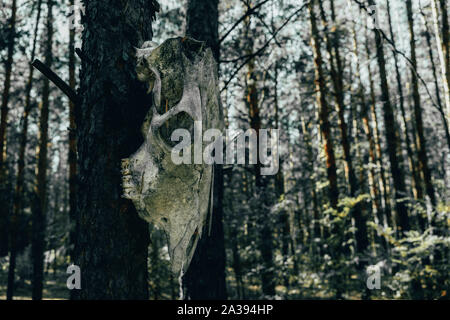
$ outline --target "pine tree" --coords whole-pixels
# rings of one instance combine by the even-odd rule
[[[80,91],[81,103],[77,110],[76,117],[79,178],[76,215],[78,222],[74,263],[81,268],[82,289],[76,293],[75,299],[148,299],[147,273],[148,224],[139,218],[131,201],[122,198],[121,175],[121,159],[126,158],[136,151],[143,141],[140,132],[142,122],[149,109],[151,102],[142,83],[138,81],[135,71],[135,49],[152,38],[151,21],[154,17],[159,5],[154,1],[140,0],[107,2],[96,0],[88,2],[85,11],[82,53],[84,57],[80,77]]]

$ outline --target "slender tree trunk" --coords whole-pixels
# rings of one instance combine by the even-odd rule
[[[260,229],[260,237],[259,248],[261,252],[264,267],[261,272],[262,288],[263,294],[267,297],[273,297],[275,294],[275,281],[273,255],[273,240],[272,229],[269,220],[267,204],[267,199],[264,195],[266,187],[266,182],[260,174],[260,164],[259,157],[257,163],[254,167],[255,179],[255,192],[261,197],[260,210],[258,217],[258,226]],[[250,126],[257,134],[258,147],[255,149],[259,150],[259,132],[261,128],[261,118],[259,106],[257,87],[256,85],[258,80],[254,69],[255,67],[255,62],[253,60],[248,63],[246,98],[247,110],[248,108],[250,122]]]
[[[428,24],[427,18],[421,7],[420,9],[425,29],[424,32],[428,48],[428,54],[430,61],[432,69],[434,83],[437,106],[441,115],[444,127],[446,138],[448,149],[450,153],[450,131],[448,122],[445,114],[445,110],[443,105],[439,88],[439,82],[437,74],[436,64],[435,64],[430,30]]]
[[[253,197],[259,197],[258,212],[256,219],[257,226],[260,238],[258,242],[258,246],[261,253],[263,267],[261,271],[261,275],[262,293],[266,298],[275,296],[275,282],[273,250],[273,237],[271,221],[269,214],[269,199],[264,195],[267,191],[267,182],[260,172],[260,160],[258,155],[256,165],[254,165],[254,187],[250,192]],[[260,101],[258,95],[258,90],[257,86],[258,80],[258,76],[255,67],[255,59],[250,59],[247,65],[245,96],[245,100],[251,129],[255,130],[257,137],[257,143],[256,150],[259,150],[260,132],[262,122],[260,110]],[[254,43],[250,30],[251,21],[250,16],[244,20],[245,26],[246,48],[245,50],[246,54],[252,54]]]
[[[17,256],[16,243],[11,241],[10,247],[11,247],[9,255],[9,260],[8,279],[7,296],[7,300],[12,300],[14,295],[15,276],[15,272]],[[17,219],[13,218],[11,222],[11,233],[16,234],[18,230],[17,225]]]
[[[315,76],[315,84],[317,104],[319,109],[319,118],[321,134],[324,140],[324,146],[327,163],[327,176],[329,184],[329,197],[332,208],[337,208],[339,193],[337,183],[337,169],[333,143],[331,133],[331,125],[329,119],[329,109],[325,94],[325,82],[324,73],[322,67],[323,63],[322,56],[320,49],[320,41],[314,9],[314,0],[308,4],[312,35],[311,36],[311,44],[314,54]]]
[[[318,238],[321,236],[319,220],[320,219],[320,215],[318,202],[317,195],[314,183],[312,176],[314,169],[313,162],[314,164],[313,154],[313,150],[312,146],[311,139],[308,128],[303,117],[301,115],[301,123],[300,132],[303,137],[303,141],[306,146],[306,150],[309,175],[308,180],[308,186],[312,193],[305,193],[305,199],[308,199],[311,195],[313,204],[313,219],[314,221],[311,227],[311,232],[312,234],[311,239]]]
[[[8,278],[7,299],[11,300],[13,296],[14,278],[14,273],[16,262],[16,253],[14,240],[11,238],[11,234],[15,235],[17,221],[13,219],[10,222],[10,227],[8,227],[9,213],[9,201],[7,198],[8,188],[6,180],[7,178],[7,170],[5,162],[6,158],[6,131],[7,129],[8,105],[10,97],[11,77],[12,73],[13,59],[15,49],[16,25],[17,1],[13,0],[12,3],[11,16],[9,22],[9,27],[7,50],[7,56],[5,64],[5,77],[1,103],[0,116],[0,175],[0,212],[1,218],[6,222],[6,229],[9,234],[9,247],[14,249],[10,249]]]
[[[282,252],[284,269],[284,285],[287,289],[287,293],[289,290],[289,278],[290,278],[288,265],[289,251],[290,246],[294,251],[295,249],[290,241],[293,237],[291,235],[291,226],[288,211],[284,209],[280,212],[279,219],[282,248]],[[279,111],[278,92],[278,85],[279,67],[276,62],[274,65],[274,104],[275,114],[274,125],[274,129],[279,129],[279,117],[280,109]],[[275,183],[275,193],[278,201],[280,201],[284,198],[285,194],[284,175],[282,170],[280,169],[274,178],[275,178],[274,185]],[[292,255],[295,265],[295,255]],[[282,164],[280,163],[280,168],[282,168]]]
[[[319,0],[318,3],[324,28],[326,47],[330,57],[330,67],[336,105],[338,112],[339,126],[344,156],[345,170],[347,180],[350,187],[350,197],[357,197],[359,187],[354,169],[350,147],[350,143],[348,135],[348,127],[345,118],[344,92],[344,86],[342,77],[343,71],[339,48],[339,40],[334,30],[334,35],[330,38],[328,34],[328,23],[322,3],[322,0]],[[361,204],[359,203],[352,209],[352,215],[355,219],[356,229],[355,235],[356,239],[356,248],[359,253],[364,252],[368,245],[367,230],[366,221]],[[335,24],[334,6],[333,1],[330,2],[332,19]]]
[[[318,107],[319,119],[321,135],[324,141],[325,153],[327,161],[327,176],[329,184],[329,196],[331,207],[337,211],[339,194],[337,182],[337,170],[331,131],[331,124],[329,120],[329,107],[326,98],[326,89],[324,72],[322,68],[323,62],[321,51],[321,42],[314,10],[315,1],[313,0],[308,3],[309,16],[311,29],[311,45],[314,57],[316,101]],[[336,290],[336,299],[341,299],[345,289],[344,284],[345,278],[334,276],[331,280],[331,286]],[[327,251],[333,259],[340,259],[341,252],[332,248]],[[332,228],[331,233],[337,232],[341,233],[343,231]]]
[[[405,106],[404,102],[403,87],[402,83],[401,74],[398,63],[398,57],[396,52],[394,52],[394,61],[395,65],[396,75],[397,88],[399,96],[399,102],[404,129],[405,141],[407,151],[409,166],[412,176],[412,185],[414,192],[414,197],[417,199],[423,199],[423,190],[420,175],[417,170],[417,166],[415,161],[411,142],[409,137],[408,128],[408,124],[406,118]],[[393,31],[391,15],[390,10],[390,1],[386,0],[387,7],[387,11],[390,34],[391,39],[395,50],[397,49],[395,43],[395,35]]]
[[[377,164],[375,144],[369,116],[369,107],[366,100],[360,70],[360,63],[357,36],[355,27],[355,23],[353,23],[352,28],[353,48],[353,52],[356,58],[356,77],[358,81],[358,93],[361,103],[361,115],[363,122],[363,127],[369,146],[368,152],[370,160],[372,164],[369,170],[369,185],[371,197],[372,198],[373,210],[377,216],[381,224],[383,224],[384,220],[382,216],[381,206],[377,180],[376,178],[375,167]]]
[[[214,167],[214,187],[213,208],[211,228],[211,233],[207,232],[202,233],[204,236],[199,240],[189,268],[183,278],[183,282],[185,289],[184,299],[226,299],[227,295],[225,279],[225,265],[226,261],[224,240],[223,221],[223,175],[222,166],[216,164]],[[187,4],[186,24],[187,22],[186,33],[187,35],[197,40],[206,41],[207,45],[211,47],[215,60],[219,61],[220,54],[218,36],[218,0],[189,0]]]
[[[75,108],[75,103],[69,100],[69,151],[68,155],[69,173],[69,220],[70,224],[69,239],[69,253],[72,260],[76,257],[75,248],[76,234],[78,231],[79,224],[76,215],[76,209],[77,201],[76,197],[77,193],[77,146],[76,131]],[[76,66],[75,49],[75,28],[69,24],[69,47],[68,45],[69,53],[69,86],[74,90],[76,90],[76,74],[75,70]],[[72,8],[75,8],[75,0],[70,0],[69,3]],[[75,290],[70,291],[71,298],[75,298]]]
[[[19,156],[17,172],[17,177],[15,189],[13,212],[11,230],[12,231],[17,231],[16,223],[22,212],[22,198],[24,182],[25,154],[28,137],[28,117],[31,110],[31,92],[33,81],[34,68],[30,65],[26,87],[24,111],[22,121],[22,129],[20,139]],[[37,6],[36,24],[35,24],[32,48],[31,57],[30,61],[34,61],[36,48],[39,23],[40,21],[42,0],[39,0]],[[10,260],[11,262],[11,257],[15,260],[16,256],[16,240],[17,234],[13,232],[11,234],[11,255]],[[14,279],[14,275],[15,271],[13,267],[15,266],[15,261],[14,261],[10,267],[11,279]],[[9,298],[12,299],[14,289],[11,282],[11,289],[8,284]]]
[[[231,265],[234,271],[236,280],[237,299],[246,299],[244,282],[243,277],[242,265],[241,258],[239,251],[238,234],[239,223],[239,219],[238,214],[235,214],[235,209],[233,208],[233,204],[232,197],[228,197],[228,206],[230,210],[230,216],[227,223],[229,226],[229,236],[232,253],[232,261]],[[224,176],[229,178],[227,182],[230,183],[233,177],[229,176]]]
[[[4,183],[3,182],[5,171],[6,145],[6,141],[7,119],[9,110],[8,105],[10,97],[10,93],[11,81],[13,62],[13,58],[15,50],[16,30],[17,0],[13,0],[12,3],[11,16],[9,20],[8,40],[7,49],[7,56],[5,64],[5,75],[1,106],[0,135],[0,183]]]
[[[70,230],[70,239],[69,239],[71,250],[70,256],[72,258],[77,255],[73,252],[75,244],[76,222],[77,222],[76,213],[76,204],[77,202],[76,197],[77,175],[77,148],[76,133],[75,110],[75,106],[74,102],[69,100],[69,152],[68,156],[69,168],[69,215],[71,227]],[[75,29],[69,26],[69,85],[74,91],[76,86],[75,70],[76,66],[75,51]],[[70,0],[70,5],[75,6],[75,0]]]
[[[419,91],[417,71],[416,49],[412,4],[411,0],[406,0],[407,15],[410,37],[410,43],[412,71],[411,71],[414,108],[415,121],[417,134],[417,144],[418,150],[419,168],[423,175],[425,184],[425,188],[428,195],[433,206],[436,206],[436,199],[434,187],[432,181],[431,171],[428,164],[427,145],[424,130],[422,114],[422,110]]]
[[[391,172],[394,183],[395,201],[398,220],[397,228],[404,232],[405,231],[409,230],[409,223],[407,207],[406,207],[404,199],[407,195],[404,174],[402,166],[402,156],[397,153],[399,144],[398,137],[396,130],[397,126],[395,121],[394,112],[391,104],[386,71],[386,65],[384,53],[383,42],[380,32],[376,29],[374,29],[376,48],[376,52],[380,75],[381,87],[381,96],[383,107],[386,140],[390,163]],[[369,0],[369,5],[375,5],[374,0]]]
[[[240,257],[238,244],[237,241],[237,233],[230,233],[231,240],[232,258],[233,258],[232,265],[233,269],[235,273],[236,281],[236,287],[238,298],[239,299],[246,299],[244,286],[242,272],[242,265]]]
[[[310,241],[311,239],[310,246],[311,259],[313,262],[313,268],[315,268],[319,265],[320,255],[320,246],[317,245],[315,239],[321,238],[323,234],[321,230],[320,220],[321,216],[319,208],[319,203],[317,193],[315,186],[315,182],[313,175],[315,170],[314,166],[313,149],[311,138],[308,127],[303,116],[300,116],[301,125],[299,130],[303,138],[303,141],[306,147],[306,154],[307,162],[306,167],[308,171],[307,184],[304,189],[305,189],[304,196],[305,212],[307,208],[307,199],[312,198],[313,212],[313,222],[310,227],[310,234],[311,232]],[[311,192],[307,192],[308,189]]]
[[[446,0],[439,0],[439,2],[442,18],[442,28],[440,27],[438,9],[438,0],[432,0],[431,3],[433,18],[433,22],[439,57],[441,67],[441,71],[442,81],[444,89],[444,98],[447,110],[447,117],[450,121],[450,50],[449,48],[450,42],[448,15],[447,9]]]
[[[382,148],[381,147],[381,133],[379,128],[379,124],[378,117],[376,111],[376,102],[375,93],[374,82],[372,74],[372,69],[369,62],[367,65],[368,76],[370,85],[370,111],[372,118],[374,131],[374,137],[375,147],[377,162],[380,172],[379,174],[380,178],[380,182],[381,190],[383,196],[384,208],[386,219],[388,221],[388,225],[392,225],[392,220],[390,198],[389,194],[390,188],[389,180],[386,172],[384,168]],[[366,31],[366,37],[365,46],[367,54],[367,59],[371,59],[371,52],[368,38],[368,34]]]
[[[450,83],[450,47],[449,49],[450,43],[450,36],[449,31],[450,33],[448,14],[447,4],[446,0],[439,0],[440,7],[442,18],[442,43],[444,55],[446,63],[446,70],[447,82]]]
[[[42,300],[44,273],[45,230],[46,223],[47,191],[48,137],[49,105],[50,86],[49,79],[45,77],[42,92],[42,101],[40,105],[39,140],[38,152],[37,157],[38,161],[37,170],[37,178],[35,190],[32,218],[32,261],[33,265],[32,286],[32,296],[33,300]],[[45,63],[50,69],[53,59],[52,49],[53,43],[53,0],[47,1],[47,15],[46,30],[47,36],[45,48]]]
[[[143,121],[151,105],[151,100],[144,85],[138,81],[136,71],[135,49],[152,38],[151,23],[159,4],[152,0],[110,1],[91,0],[86,3],[82,50],[84,57],[80,77],[80,91],[81,103],[76,108],[76,115],[79,182],[77,189],[77,216],[79,227],[76,237],[75,258],[74,263],[81,268],[81,290],[77,290],[74,299],[148,299],[147,264],[149,232],[147,223],[139,217],[131,201],[123,198],[121,167],[121,159],[129,157],[142,145],[143,139],[140,130]]]

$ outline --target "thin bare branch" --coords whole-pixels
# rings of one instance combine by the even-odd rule
[[[252,54],[248,55],[245,61],[235,70],[230,78],[226,81],[224,86],[221,90],[222,93],[225,89],[226,89],[233,79],[242,68],[250,61],[255,57],[260,55],[268,46],[270,43],[283,28],[297,15],[308,5],[310,1],[307,1],[297,10],[290,15],[286,20],[272,35],[272,36],[262,47]]]
[[[270,0],[265,0],[263,1],[252,8],[249,8],[243,16],[235,22],[235,24],[221,37],[219,41],[219,44],[223,42],[226,37],[246,18],[252,14],[257,10],[263,5],[269,1]]]
[[[406,54],[396,48],[396,47],[392,40],[388,37],[386,35],[383,30],[379,29],[375,30],[380,33],[383,39],[387,41],[390,45],[392,48],[392,52],[394,52],[394,54],[398,54],[402,56],[408,63],[411,69],[415,74],[425,88],[428,95],[434,107],[439,110],[439,107],[434,100],[426,83],[419,73],[413,65],[411,60],[406,56]],[[360,9],[366,11],[370,16],[371,14],[366,6],[361,1],[357,0],[353,0],[355,3],[359,5]]]

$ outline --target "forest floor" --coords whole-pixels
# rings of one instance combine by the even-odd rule
[[[289,289],[285,286],[279,285],[276,288],[276,299],[291,300],[315,300],[334,299],[333,293],[329,289],[326,283],[321,283],[316,275],[307,274],[303,276],[300,284],[297,279],[290,279]],[[45,273],[43,300],[64,300],[69,299],[70,292],[66,286],[67,274],[61,268],[57,267],[49,270]],[[31,300],[32,285],[29,279],[29,272],[28,268],[20,268],[17,274],[16,288],[14,296],[14,300]],[[245,283],[244,297],[238,297],[237,288],[233,285],[237,282],[231,277],[227,277],[229,285],[228,290],[229,295],[234,298],[256,300],[261,298],[261,289],[259,284],[250,282]],[[8,269],[0,266],[0,300],[6,300],[7,282]],[[349,293],[343,297],[344,299],[355,300],[361,299],[360,293],[355,288],[349,291]],[[159,299],[171,299],[170,295],[159,295]]]
[[[46,275],[46,280],[44,281],[43,300],[65,300],[69,298],[69,291],[66,286],[66,274],[50,274],[52,273]],[[16,282],[16,291],[14,295],[14,300],[31,300],[31,294],[32,288],[30,279],[22,281]],[[0,300],[6,300],[7,282],[7,275],[3,271],[0,275]]]

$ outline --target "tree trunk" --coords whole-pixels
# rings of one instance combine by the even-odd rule
[[[383,42],[380,32],[376,29],[374,29],[374,33],[376,42],[376,52],[380,75],[381,85],[381,98],[383,105],[383,110],[386,140],[390,163],[390,167],[394,185],[395,199],[398,222],[397,228],[402,232],[409,230],[409,225],[408,212],[404,200],[407,194],[403,169],[401,164],[403,163],[401,154],[396,153],[399,145],[398,136],[396,130],[396,124],[393,110],[390,99],[386,69],[386,65],[384,53]],[[369,0],[369,5],[375,5],[374,0]]]
[[[229,233],[230,244],[232,253],[232,260],[231,267],[233,268],[235,275],[236,283],[237,299],[246,299],[245,290],[242,267],[241,257],[239,252],[238,233],[239,224],[240,220],[238,216],[239,214],[233,207],[233,197],[226,197],[228,200],[228,206],[231,214],[227,218],[227,222]],[[225,175],[225,177],[228,177],[227,182],[229,185],[232,181],[232,175]]]
[[[350,144],[348,134],[348,127],[345,118],[344,91],[342,63],[339,48],[339,40],[334,30],[334,35],[330,38],[328,34],[328,23],[321,0],[318,3],[324,28],[326,47],[330,57],[330,68],[334,91],[335,101],[338,112],[339,126],[344,156],[345,170],[347,180],[350,187],[350,196],[354,198],[358,195],[359,188],[355,172],[353,166],[353,162],[350,148]],[[361,204],[357,203],[352,211],[352,215],[355,220],[356,230],[355,234],[356,240],[356,248],[358,253],[362,253],[367,248],[368,244],[366,220]],[[334,5],[332,0],[330,3],[333,23],[335,23]]]
[[[311,236],[310,237],[312,244],[315,248],[316,244],[314,241],[315,238],[321,238],[321,233],[320,229],[321,227],[319,221],[321,217],[320,214],[316,190],[315,186],[315,182],[312,176],[315,170],[314,165],[313,148],[308,126],[307,125],[303,116],[301,116],[300,120],[301,124],[299,130],[306,148],[306,154],[307,162],[306,167],[309,173],[308,176],[307,186],[305,186],[305,190],[312,190],[309,192],[304,192],[304,199],[309,199],[307,198],[312,197],[313,210],[313,222],[310,229]]]
[[[25,157],[26,148],[28,137],[28,117],[31,110],[31,92],[33,81],[34,68],[30,64],[29,73],[26,86],[26,93],[25,104],[22,122],[22,129],[20,138],[19,155],[14,199],[13,214],[11,221],[13,222],[11,228],[11,246],[10,250],[15,252],[10,256],[15,260],[16,254],[16,240],[17,234],[13,232],[17,229],[15,225],[22,212],[22,200],[24,181]],[[32,48],[31,57],[30,61],[34,61],[35,55],[38,31],[41,13],[42,0],[39,0],[37,6],[36,24],[35,24]],[[11,275],[11,279],[14,279],[15,269],[14,271],[15,262],[14,260],[10,268]],[[11,284],[10,299],[13,297],[13,287]]]
[[[219,10],[218,8],[219,0],[187,0],[186,25],[186,35],[200,41],[206,41],[208,46],[212,49],[213,55],[217,62],[219,61],[220,52],[220,48],[218,35],[219,17]]]
[[[225,266],[226,260],[224,240],[223,221],[223,175],[222,166],[214,164],[214,185],[213,208],[211,228],[211,232],[208,231],[209,226],[205,226],[202,238],[198,241],[197,247],[188,270],[183,277],[183,285],[185,289],[184,297],[187,299],[226,299],[227,295],[225,279]],[[218,0],[189,0],[187,4],[186,27],[186,35],[200,41],[206,41],[207,45],[211,47],[215,60],[219,62],[218,21]]]
[[[326,87],[324,73],[322,68],[323,62],[322,58],[320,41],[321,41],[317,25],[314,9],[315,1],[311,0],[308,5],[309,14],[311,29],[311,45],[314,57],[316,101],[318,108],[320,129],[325,146],[325,153],[327,161],[327,176],[329,184],[329,196],[331,207],[337,211],[339,194],[337,182],[337,170],[331,131],[331,124],[329,120],[329,107],[326,98]],[[341,299],[344,291],[343,283],[344,278],[335,276],[330,280],[331,286],[336,290],[336,299]],[[328,253],[334,259],[340,259],[341,251],[329,247]],[[334,225],[331,229],[331,233],[340,232]]]
[[[380,198],[376,176],[374,167],[377,165],[376,150],[372,129],[369,116],[369,107],[366,100],[364,89],[361,77],[360,62],[358,52],[358,44],[355,23],[353,23],[352,27],[353,49],[354,54],[356,58],[356,77],[358,81],[358,94],[361,101],[361,115],[363,122],[363,128],[369,145],[369,149],[368,151],[370,160],[372,164],[369,170],[369,187],[372,200],[372,207],[379,220],[380,224],[384,224],[384,221],[381,210]]]
[[[256,164],[254,167],[254,188],[250,188],[249,192],[251,196],[260,198],[257,209],[256,223],[259,233],[258,247],[262,258],[261,283],[263,296],[269,298],[275,296],[275,282],[273,252],[273,236],[268,209],[269,206],[268,199],[265,195],[267,188],[267,183],[260,172],[261,166],[258,154]],[[255,130],[257,137],[257,143],[256,150],[259,150],[261,122],[261,116],[257,85],[258,81],[258,75],[255,69],[255,60],[253,57],[247,64],[247,70],[245,88],[245,102],[251,129]],[[249,15],[244,21],[245,25],[245,34],[246,40],[245,47],[245,53],[250,54],[253,52],[254,42],[251,36],[251,20]]]
[[[442,16],[442,29],[439,23],[438,4],[437,0],[432,0],[431,3],[433,17],[433,21],[435,34],[441,67],[442,82],[444,89],[444,98],[447,110],[447,118],[450,118],[450,51],[449,47],[450,43],[449,34],[449,29],[448,14],[445,0],[439,0],[440,7]]]
[[[272,229],[270,225],[266,200],[268,199],[264,195],[266,188],[266,182],[260,173],[260,168],[259,156],[257,163],[254,167],[255,185],[254,196],[259,195],[262,201],[260,203],[260,211],[258,214],[258,226],[260,229],[260,238],[259,247],[263,262],[263,269],[261,272],[262,290],[265,297],[273,297],[275,294],[275,281],[273,255],[273,238]],[[257,134],[257,150],[259,150],[259,132],[261,128],[261,118],[258,98],[257,85],[257,76],[255,72],[255,63],[253,58],[248,64],[247,78],[246,99],[247,108],[249,113],[250,126]]]
[[[284,277],[283,281],[287,292],[289,292],[290,274],[288,259],[289,259],[289,249],[295,250],[292,239],[293,239],[289,214],[287,210],[283,209],[278,216],[279,220],[281,240],[281,246],[283,261],[283,266],[284,270],[283,273]],[[278,88],[279,67],[277,62],[275,62],[274,67],[274,108],[275,114],[274,125],[274,129],[279,129],[280,127],[279,115]],[[282,201],[285,197],[285,184],[283,170],[280,169],[274,178],[276,201]],[[295,254],[291,258],[296,266],[296,259]],[[282,168],[281,162],[278,167]],[[288,130],[284,131],[288,133]]]
[[[80,97],[82,101],[76,109],[76,115],[79,180],[77,195],[76,216],[79,224],[75,249],[76,256],[74,262],[81,270],[81,290],[77,290],[74,299],[148,299],[147,262],[149,235],[147,223],[139,218],[131,201],[123,198],[121,167],[121,159],[126,158],[135,152],[142,144],[143,138],[140,132],[142,123],[151,105],[151,100],[143,84],[138,81],[136,73],[135,49],[152,38],[151,22],[159,6],[155,1],[137,0],[108,2],[96,0],[92,0],[86,3],[86,11],[84,19],[83,46],[82,50],[84,57],[80,77]]]
[[[426,16],[421,7],[421,15],[422,15],[425,28],[424,33],[426,39],[428,50],[428,54],[431,64],[434,83],[435,91],[437,106],[441,115],[444,127],[446,138],[448,149],[450,153],[450,131],[448,122],[445,114],[445,110],[443,105],[439,88],[439,82],[437,74],[436,64],[435,64],[433,51],[432,46],[431,35]]]
[[[411,63],[412,64],[411,69],[412,85],[414,105],[414,112],[416,125],[418,154],[419,164],[419,168],[423,175],[424,179],[426,192],[433,206],[436,206],[436,199],[434,187],[432,181],[432,175],[428,164],[427,145],[424,131],[422,114],[422,110],[419,91],[417,71],[416,49],[415,42],[414,26],[412,4],[411,0],[406,0],[407,15],[410,37]]]
[[[71,251],[70,255],[73,259],[75,255],[73,251],[74,247],[76,224],[76,204],[77,202],[76,197],[77,175],[77,156],[75,112],[75,103],[69,100],[69,152],[68,156],[69,170],[69,215],[71,226],[70,233],[69,246],[71,247],[70,251]],[[76,66],[75,53],[75,29],[69,26],[69,85],[74,91],[76,86],[75,70]],[[75,0],[70,0],[70,5],[75,6]]]
[[[6,141],[7,119],[9,110],[8,105],[10,97],[11,77],[12,75],[13,59],[15,49],[16,31],[17,0],[13,0],[12,3],[11,16],[9,22],[8,39],[7,52],[7,56],[5,64],[5,73],[4,86],[2,96],[1,110],[0,131],[0,183],[3,183],[3,179],[5,179],[5,171],[6,145]]]
[[[367,65],[368,76],[370,85],[370,112],[372,116],[373,125],[374,129],[374,138],[376,154],[377,162],[380,171],[379,175],[380,177],[380,181],[381,191],[383,195],[384,206],[384,210],[386,218],[388,225],[393,225],[391,220],[391,207],[389,194],[390,186],[388,177],[386,172],[384,168],[383,157],[381,145],[381,133],[380,133],[378,117],[376,111],[376,103],[374,83],[370,62]],[[368,33],[366,31],[366,37],[365,46],[367,55],[367,59],[371,59],[371,54],[368,37]]]
[[[322,67],[323,63],[322,56],[320,49],[320,40],[314,10],[314,0],[308,4],[312,36],[311,34],[311,44],[314,54],[315,76],[315,84],[317,104],[319,111],[320,130],[324,140],[324,146],[326,158],[327,170],[327,176],[329,184],[329,197],[332,208],[337,208],[339,193],[337,183],[337,170],[333,143],[331,133],[331,125],[329,119],[329,109],[325,94],[325,80]]]
[[[422,182],[421,184],[420,174],[417,170],[416,162],[415,162],[408,131],[408,124],[406,120],[406,116],[404,100],[403,89],[401,74],[398,63],[398,57],[396,52],[394,52],[394,61],[395,65],[396,75],[397,88],[399,96],[399,102],[404,129],[405,141],[407,151],[409,166],[412,176],[412,185],[415,199],[422,199],[423,195]],[[393,31],[392,22],[390,11],[390,1],[386,0],[387,8],[387,13],[389,26],[390,36],[393,44],[394,50],[396,50],[395,39],[395,35]]]
[[[32,284],[32,296],[33,300],[41,300],[43,291],[44,269],[45,234],[47,199],[47,183],[48,135],[49,107],[50,84],[48,78],[44,78],[44,82],[42,92],[42,101],[40,105],[39,138],[39,142],[37,158],[38,162],[37,167],[37,178],[33,202],[32,225],[32,261],[33,265]],[[47,6],[48,11],[47,16],[46,28],[47,36],[45,48],[45,63],[50,69],[53,59],[52,49],[53,41],[53,0],[49,0]]]
[[[7,197],[8,189],[6,180],[7,178],[7,170],[5,162],[6,154],[6,133],[7,127],[8,105],[10,97],[11,77],[12,73],[13,59],[15,49],[16,25],[17,1],[13,0],[12,3],[11,16],[9,22],[9,28],[7,48],[7,56],[5,64],[5,73],[4,86],[2,94],[1,108],[0,113],[1,117],[0,122],[0,199],[0,211],[1,219],[5,222],[6,226],[4,228],[9,235],[5,236],[9,238],[9,247],[14,249],[15,245],[10,235],[15,233],[15,226],[17,221],[13,219],[10,222],[10,226],[8,226],[9,214],[9,201]],[[15,261],[16,263],[16,254],[15,249],[10,250],[10,260],[8,275],[8,280],[7,299],[11,300],[13,296]]]

